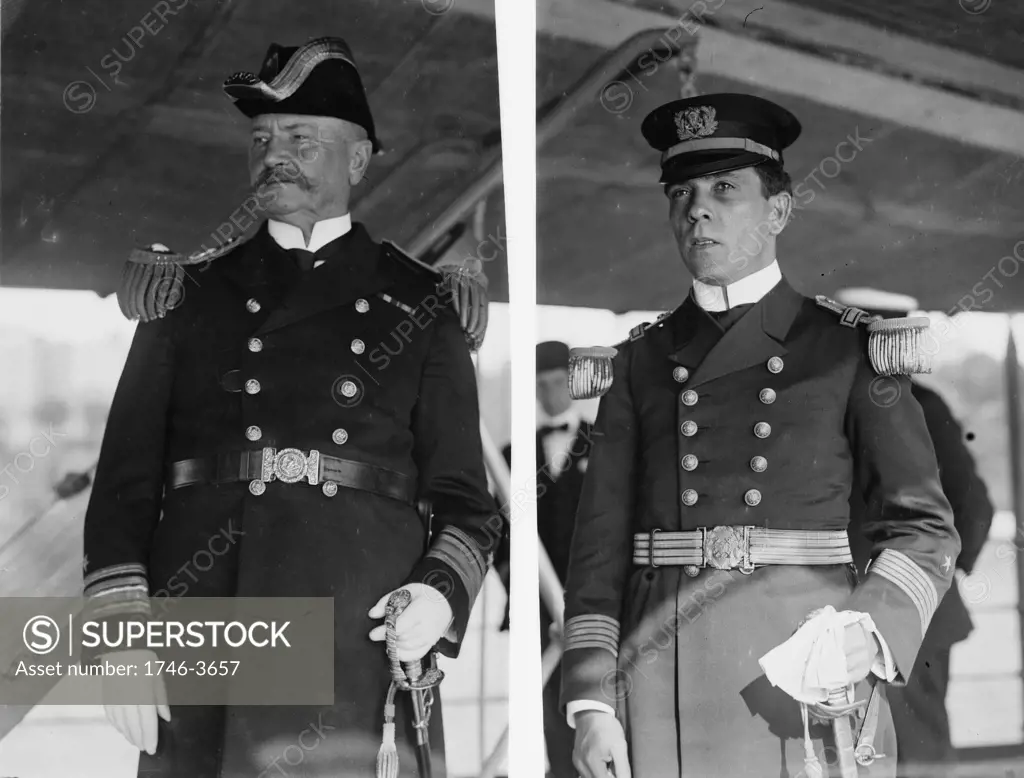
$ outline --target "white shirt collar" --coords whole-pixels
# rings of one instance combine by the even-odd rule
[[[693,283],[694,298],[700,307],[709,312],[726,311],[738,305],[757,303],[783,279],[777,260],[773,263],[727,286],[714,286],[695,279]]]
[[[346,214],[341,216],[320,220],[314,224],[308,246],[305,242],[301,228],[275,220],[268,220],[268,231],[272,238],[285,250],[296,249],[304,249],[314,253],[327,244],[348,233],[352,227],[351,214]]]

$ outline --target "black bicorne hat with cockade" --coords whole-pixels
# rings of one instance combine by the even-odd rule
[[[800,136],[801,124],[791,112],[768,100],[747,94],[717,93],[673,101],[659,107],[650,113],[642,123],[641,132],[651,147],[661,152],[661,183],[669,184],[755,165],[771,160],[783,163],[782,152]]]
[[[225,81],[223,89],[242,113],[251,118],[270,113],[332,117],[353,123],[365,129],[376,153],[380,149],[367,97],[351,50],[343,39],[335,37],[321,37],[298,47],[283,47],[273,42],[269,47],[259,74],[238,71]]]

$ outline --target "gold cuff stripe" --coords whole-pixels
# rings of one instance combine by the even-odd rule
[[[931,619],[938,605],[939,598],[934,584],[922,568],[903,553],[893,549],[884,549],[878,556],[870,568],[870,572],[880,575],[898,586],[913,602],[920,616],[922,635],[926,632]]]
[[[148,585],[146,581],[137,577],[119,579],[95,585],[85,592],[85,598],[94,599],[108,597],[125,593],[134,593],[143,597],[148,597]]]
[[[106,604],[95,607],[90,607],[83,613],[83,617],[87,620],[96,620],[111,616],[137,615],[147,617],[152,614],[147,601],[130,601]]]
[[[586,614],[573,617],[566,622],[565,629],[565,651],[586,648],[599,648],[607,650],[617,657],[619,644],[620,626],[618,620],[610,617],[598,614]]]
[[[618,656],[618,644],[594,639],[581,638],[573,641],[566,640],[565,651],[589,648],[596,648],[605,650],[609,652],[617,658]]]
[[[471,603],[475,599],[482,585],[486,570],[486,560],[477,545],[464,531],[455,527],[446,527],[439,534],[427,556],[442,561],[456,571],[469,595]]]
[[[84,587],[87,589],[97,582],[108,578],[125,576],[130,575],[140,575],[144,577],[148,574],[145,566],[139,563],[125,563],[105,567],[95,570],[84,578]]]

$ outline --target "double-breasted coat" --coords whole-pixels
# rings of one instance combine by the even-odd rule
[[[303,775],[373,776],[390,676],[384,647],[367,636],[377,623],[367,613],[382,596],[408,582],[438,583],[453,609],[454,623],[439,650],[456,655],[501,522],[495,523],[482,459],[475,374],[460,323],[436,277],[387,244],[377,244],[359,224],[317,253],[326,263],[304,273],[262,226],[254,238],[212,262],[206,269],[189,268],[181,304],[162,318],[139,324],[113,402],[85,522],[86,596],[90,602],[124,600],[127,613],[145,594],[193,597],[334,597],[334,702],[333,706],[172,707],[170,724],[161,721],[157,754],[141,756],[139,775],[199,778],[278,775],[281,768]],[[305,482],[270,481],[261,495],[252,493],[247,480],[168,487],[170,463],[265,448],[311,450],[381,469],[414,485],[415,494],[402,498],[344,485],[333,494]],[[410,711],[399,705],[397,726],[404,775],[415,769],[410,749]],[[443,760],[440,706],[435,704],[431,739],[436,762]],[[429,549],[427,521],[416,506],[423,499],[434,508]],[[196,566],[197,553],[209,554],[212,542],[216,559]],[[289,749],[304,731],[303,750]]]
[[[613,707],[625,726],[634,778],[729,776],[799,776],[803,770],[802,723],[798,704],[768,682],[757,660],[790,637],[804,616],[825,605],[869,613],[886,642],[901,682],[910,672],[930,617],[951,581],[959,542],[937,473],[934,453],[920,409],[905,377],[878,378],[870,366],[865,327],[844,326],[838,316],[798,293],[783,279],[725,332],[690,296],[679,309],[620,346],[613,362],[614,382],[601,400],[572,545],[566,594],[567,643],[563,661],[563,702],[596,701]],[[692,578],[680,567],[633,564],[634,533],[745,525],[792,530],[845,530],[849,520],[849,495],[854,482],[863,483],[872,518],[863,527],[872,544],[873,568],[858,586],[852,565],[769,565],[752,571],[703,569]],[[888,754],[871,768],[891,775],[893,742],[876,736],[877,751]],[[830,756],[818,739],[815,746],[828,762]]]

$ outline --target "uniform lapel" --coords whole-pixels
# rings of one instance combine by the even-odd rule
[[[672,344],[673,352],[668,355],[671,360],[692,370],[702,363],[715,344],[721,339],[723,333],[689,295],[682,305],[670,316],[667,323],[672,335]]]
[[[384,260],[380,246],[372,240],[362,225],[356,223],[350,232],[334,241],[318,253],[317,257],[325,259],[325,265],[302,273],[281,304],[268,318],[256,334],[262,334],[282,328],[330,309],[344,305],[360,297],[368,297],[394,283],[393,266]]]
[[[255,296],[265,308],[272,309],[279,305],[299,272],[291,258],[270,238],[265,222],[254,237],[242,246],[237,253],[218,261],[218,266],[222,267],[222,275],[230,288],[243,299]],[[202,283],[202,273],[197,279]]]
[[[696,386],[747,368],[776,356],[784,356],[787,352],[783,342],[805,299],[795,292],[783,278],[779,283],[730,328],[711,349],[698,367],[689,386]]]

